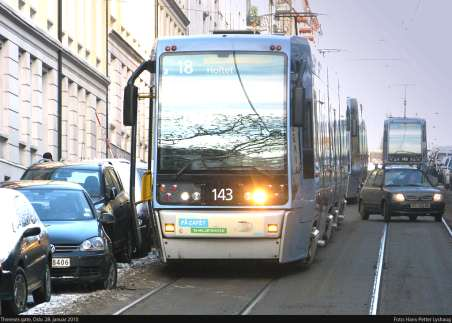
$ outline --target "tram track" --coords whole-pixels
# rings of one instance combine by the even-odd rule
[[[270,288],[272,284],[277,279],[272,279],[264,286],[248,304],[246,304],[244,308],[237,314],[240,315],[249,315],[256,305],[263,299],[270,289]]]
[[[380,242],[380,246],[378,258],[376,268],[374,279],[373,287],[371,295],[371,299],[369,311],[369,315],[377,315],[381,283],[382,277],[384,264],[385,250],[386,248],[389,225],[388,223],[385,223],[382,237]]]
[[[187,314],[210,314],[212,308],[219,307],[213,312],[218,314],[241,315],[247,315],[260,300],[269,290],[272,283],[280,276],[264,278],[257,276],[258,277],[238,278],[222,273],[218,274],[212,273],[205,275],[193,274],[189,272],[174,279],[162,283],[145,294],[117,310],[113,315],[156,314],[168,314],[168,312],[175,314],[185,313],[184,308],[189,307],[192,312]],[[172,309],[166,308],[162,308],[161,303],[171,304]],[[209,301],[212,307],[209,309]],[[224,302],[224,306],[219,303]]]
[[[384,223],[380,221],[362,222],[356,219],[347,228],[347,239],[339,244],[332,245],[333,250],[322,250],[319,262],[309,271],[302,273],[288,270],[287,275],[275,274],[256,274],[255,268],[237,271],[237,266],[217,272],[213,268],[184,272],[158,286],[114,313],[114,315],[184,313],[188,309],[188,314],[217,314],[250,315],[261,313],[281,313],[285,308],[278,309],[269,304],[284,304],[289,312],[304,314],[321,311],[323,306],[327,306],[326,313],[359,313],[361,304],[366,305],[363,309],[369,315],[379,315],[389,313],[398,313],[392,308],[394,288],[398,285],[399,294],[413,294],[416,301],[421,302],[418,287],[411,282],[413,278],[423,274],[420,269],[433,272],[441,265],[448,269],[450,261],[445,258],[444,263],[430,264],[431,260],[425,260],[415,256],[421,245],[425,248],[423,252],[432,253],[440,247],[439,254],[444,258],[448,249],[444,244],[452,235],[451,229],[444,220],[442,226],[428,220],[413,223],[400,220]],[[353,258],[345,252],[356,246],[355,255],[361,255],[356,266],[343,271],[341,268]],[[332,287],[338,299],[332,303],[323,297],[323,304],[316,301],[321,295],[325,296],[331,293]],[[364,246],[358,247],[359,241],[370,236],[375,232],[370,249]],[[331,285],[333,277],[344,277],[345,272],[349,275],[345,282],[337,281]],[[366,274],[361,270],[370,265],[373,258],[373,271]],[[427,292],[435,296],[440,288],[427,288]],[[344,303],[341,295],[346,295],[352,303]],[[444,280],[444,275],[441,270],[436,280]],[[330,258],[333,253],[341,257]],[[368,301],[364,302],[365,294],[368,294]],[[345,304],[349,304],[350,308],[341,308]],[[363,281],[367,275],[369,284]],[[411,238],[420,236],[416,242]],[[171,304],[170,308],[166,308],[164,304]],[[373,250],[373,257],[367,252]],[[443,234],[445,225],[447,236]],[[304,286],[300,290],[295,285]],[[351,277],[360,278],[357,282]],[[291,303],[284,303],[291,299]],[[364,287],[368,286],[366,293]]]
[[[389,237],[390,223],[385,223],[381,239],[377,262],[375,270],[374,281],[372,290],[371,294],[371,298],[369,310],[369,315],[374,316],[379,314],[380,304],[382,301],[381,292],[383,281],[384,272],[388,264],[389,265],[387,257],[387,251],[390,247]],[[452,238],[452,231],[444,218],[443,217],[442,222],[450,238]]]
[[[173,280],[169,282],[164,283],[153,289],[147,293],[131,303],[125,306],[119,310],[112,314],[115,316],[121,315],[131,309],[138,304],[150,298],[164,289],[177,282],[180,278]]]

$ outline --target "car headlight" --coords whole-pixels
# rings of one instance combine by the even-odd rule
[[[405,197],[404,194],[400,193],[397,193],[392,196],[393,201],[398,202],[400,203],[405,201]]]
[[[439,193],[435,193],[433,196],[433,201],[436,202],[441,202],[443,199],[443,195]]]
[[[95,237],[84,241],[80,246],[80,250],[83,251],[102,251],[105,249],[105,245],[103,239],[100,237]]]

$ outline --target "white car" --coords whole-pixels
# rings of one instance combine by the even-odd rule
[[[0,235],[1,239],[0,250],[0,296],[2,315],[15,316],[27,309],[28,295],[32,294],[35,304],[51,301],[51,285],[50,266],[52,254],[47,231],[29,200],[20,192],[12,189],[0,188],[0,204],[2,208],[0,215]]]

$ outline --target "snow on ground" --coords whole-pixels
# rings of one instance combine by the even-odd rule
[[[34,307],[30,296],[29,310],[21,314],[24,315],[66,315],[70,313],[79,315],[80,305],[85,303],[94,302],[97,300],[107,299],[113,297],[118,300],[126,300],[126,296],[121,295],[121,289],[127,290],[128,280],[134,276],[134,272],[138,269],[142,269],[159,261],[154,253],[149,253],[146,257],[132,260],[131,264],[122,263],[118,263],[118,288],[113,290],[101,290],[93,291],[79,285],[69,285],[62,287],[60,285],[52,295],[50,302],[40,304]]]

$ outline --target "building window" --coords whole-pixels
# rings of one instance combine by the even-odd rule
[[[30,18],[34,19],[34,18],[36,15],[36,10],[34,8],[30,7]]]
[[[50,31],[52,30],[53,25],[54,25],[52,21],[48,20],[47,21],[47,30]]]

